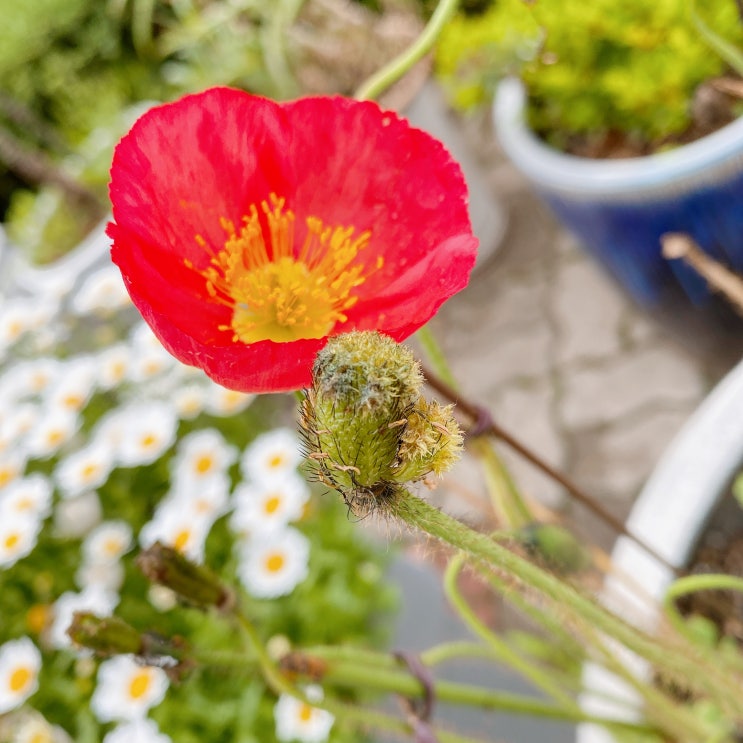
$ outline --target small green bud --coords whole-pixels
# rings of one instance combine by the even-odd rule
[[[520,536],[527,549],[543,560],[548,567],[562,574],[568,574],[578,572],[590,566],[591,562],[590,555],[571,532],[557,524],[546,524],[536,523],[526,527],[521,531]]]
[[[229,611],[234,605],[234,595],[230,589],[223,585],[219,577],[206,567],[191,561],[177,550],[156,541],[152,546],[141,552],[135,562],[146,578],[152,582],[171,589],[185,602],[195,607],[206,608],[213,606],[223,611]]]
[[[420,396],[423,381],[419,365],[409,350],[387,337],[373,332],[353,332],[332,338],[318,355],[313,370],[313,382],[301,406],[300,423],[309,458],[318,479],[341,493],[352,511],[361,517],[382,506],[398,495],[403,484],[419,480],[431,473],[441,474],[455,462],[461,447],[461,434],[449,407],[427,402]]]
[[[76,645],[90,649],[100,656],[107,656],[119,654],[141,654],[143,649],[143,639],[140,633],[133,627],[119,618],[114,616],[101,618],[90,612],[76,612],[67,631],[68,636]]]

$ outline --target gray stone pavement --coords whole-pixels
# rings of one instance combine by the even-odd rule
[[[508,227],[496,254],[476,270],[469,287],[447,303],[430,324],[467,396],[489,408],[498,422],[617,515],[625,515],[661,453],[711,387],[739,358],[743,345],[726,334],[716,338],[714,327],[657,320],[636,306],[556,221],[499,151],[486,118],[466,122],[469,141],[479,156],[491,194],[508,215]],[[586,525],[603,546],[609,548],[614,534],[574,505],[562,488],[502,445],[501,453],[524,492],[538,502]],[[446,510],[474,519],[472,504],[483,497],[484,485],[477,464],[467,457],[436,492],[435,498]]]

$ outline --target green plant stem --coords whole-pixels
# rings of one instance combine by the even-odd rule
[[[508,693],[472,685],[446,681],[437,681],[434,685],[435,698],[442,702],[471,706],[477,708],[571,722],[586,721],[600,722],[609,726],[648,732],[652,729],[642,724],[628,723],[586,715],[577,706],[567,709],[534,697]],[[365,667],[364,660],[368,657],[364,653],[356,660],[350,652],[343,661],[337,658],[332,648],[310,648],[307,653],[330,661],[323,677],[324,682],[341,686],[375,690],[402,695],[406,697],[420,697],[424,694],[420,682],[388,656],[383,656],[396,665],[387,666],[387,661],[376,660],[376,665]],[[480,646],[480,658],[484,654]]]
[[[433,14],[423,31],[418,37],[408,48],[371,76],[355,90],[354,97],[359,100],[375,99],[391,85],[403,76],[412,66],[423,58],[431,49],[446,22],[453,16],[458,4],[458,0],[440,0]]]
[[[675,630],[692,642],[696,641],[694,634],[690,632],[686,621],[676,606],[676,601],[683,596],[700,591],[709,590],[729,590],[743,593],[743,578],[730,575],[712,573],[714,574],[689,575],[673,582],[666,592],[663,603],[664,613]],[[724,663],[739,673],[743,668],[743,664],[739,656],[735,653],[730,660],[727,656],[719,657],[719,662]]]
[[[296,96],[298,91],[297,84],[286,56],[286,30],[292,24],[305,0],[274,0],[266,23],[261,35],[261,45],[267,68],[282,98]]]
[[[442,348],[429,326],[427,323],[417,331],[415,336],[418,341],[430,364],[436,375],[453,389],[457,389],[458,385],[457,381],[452,372]]]
[[[464,552],[486,565],[503,572],[513,579],[515,588],[535,590],[601,633],[615,640],[629,650],[675,676],[686,680],[693,689],[704,694],[708,693],[731,709],[741,713],[743,702],[734,691],[738,686],[737,681],[711,664],[705,663],[694,647],[670,648],[656,638],[652,638],[610,612],[594,600],[579,593],[574,587],[521,557],[484,535],[473,530],[404,490],[390,505],[389,513],[411,527],[419,529]]]
[[[509,644],[490,630],[480,621],[462,596],[457,587],[457,578],[465,564],[465,555],[461,553],[450,559],[444,575],[444,588],[446,596],[470,630],[483,640],[499,660],[518,672],[535,686],[550,697],[564,709],[575,712],[579,709],[577,702],[538,666],[523,657],[511,648]]]

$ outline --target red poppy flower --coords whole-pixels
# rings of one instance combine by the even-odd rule
[[[323,96],[279,104],[235,89],[217,88],[154,108],[142,116],[115,149],[110,185],[114,222],[109,225],[113,260],[120,268],[133,301],[166,348],[182,362],[200,367],[225,387],[252,392],[284,391],[309,385],[312,361],[329,336],[352,330],[377,330],[401,341],[425,323],[448,297],[466,285],[477,251],[467,212],[466,187],[459,167],[439,142],[373,103]]]

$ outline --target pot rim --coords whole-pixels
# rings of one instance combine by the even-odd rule
[[[670,564],[665,565],[628,537],[619,537],[611,556],[612,572],[607,578],[602,594],[602,601],[611,608],[651,632],[657,625],[659,617],[658,605],[675,575],[669,566],[680,567],[686,564],[712,511],[743,460],[743,361],[740,361],[712,390],[684,425],[665,452],[634,504],[627,522],[628,531],[652,548]],[[583,681],[588,691],[581,696],[581,705],[585,711],[637,719],[640,699],[634,691],[602,667],[589,663],[584,670]],[[614,739],[602,727],[591,724],[577,725],[576,743],[613,743]],[[637,674],[650,673],[650,669],[635,657],[627,657],[626,662]],[[622,704],[607,703],[605,694],[616,696]]]
[[[497,137],[505,152],[518,168],[539,187],[568,195],[592,197],[601,196],[617,196],[634,200],[638,198],[638,190],[668,194],[670,181],[674,193],[680,194],[697,189],[700,185],[728,179],[743,169],[743,117],[693,142],[667,151],[646,156],[620,159],[594,159],[566,154],[544,143],[528,127],[525,116],[527,97],[526,88],[519,78],[510,77],[501,81],[497,89],[492,112]]]

